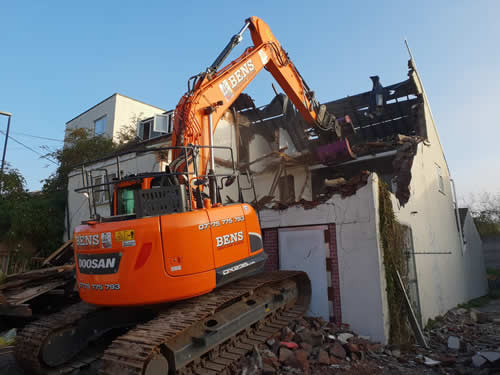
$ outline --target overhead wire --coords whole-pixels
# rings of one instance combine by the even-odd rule
[[[35,153],[41,157],[49,161],[55,165],[58,165],[58,163],[51,159],[47,156],[28,146],[16,139],[9,135],[8,137],[13,141],[27,149]],[[6,132],[2,130],[0,130],[0,133],[6,135]]]
[[[64,142],[64,140],[47,137],[40,136],[28,134],[20,132],[11,132],[14,134],[29,137],[39,139],[47,140],[51,141]]]

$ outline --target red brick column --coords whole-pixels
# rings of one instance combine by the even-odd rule
[[[333,316],[330,317],[330,320],[338,325],[342,324],[341,308],[340,285],[339,272],[338,255],[337,251],[336,230],[336,224],[328,224],[328,238],[330,254],[329,258],[327,258],[327,271],[329,271],[331,276],[331,287],[328,288],[328,299],[332,302],[333,306]]]
[[[272,228],[268,229],[262,229],[263,241],[264,251],[267,253],[268,257],[267,261],[265,265],[265,271],[277,271],[279,268],[279,251],[278,232],[278,228]]]

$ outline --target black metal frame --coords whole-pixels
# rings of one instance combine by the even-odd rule
[[[117,180],[109,181],[107,168],[98,168],[87,171],[86,166],[104,159],[100,159],[80,165],[83,187],[73,190],[78,193],[87,193],[89,201],[89,210],[91,218],[98,218],[94,193],[104,191],[109,193],[110,216],[113,217],[113,199],[114,185],[128,181],[136,181],[151,177],[186,176],[188,181],[187,186],[190,199],[196,198],[195,194],[202,194],[192,190],[199,190],[192,187],[190,176],[195,176],[195,179],[201,181],[208,181],[210,177],[220,178],[221,186],[215,184],[217,203],[222,203],[219,192],[222,186],[222,178],[236,177],[238,192],[238,200],[244,204],[242,190],[249,190],[241,188],[240,179],[240,173],[236,170],[233,151],[231,147],[225,146],[215,146],[190,145],[186,146],[167,146],[136,150],[127,151],[115,155],[116,160]],[[184,171],[178,172],[167,171],[163,172],[148,172],[131,175],[121,178],[120,160],[120,156],[131,154],[144,154],[148,153],[169,151],[171,150],[181,150],[183,151],[180,157],[184,157]],[[230,151],[232,170],[230,174],[211,174],[198,175],[198,167],[197,158],[199,154],[199,150],[204,148],[226,150]],[[105,171],[106,182],[99,184],[93,184],[93,177],[92,172],[97,171]],[[251,180],[251,188],[255,194],[255,190],[252,177],[247,174],[245,177]],[[194,208],[189,203],[188,208],[190,211]],[[188,171],[192,164],[192,172]],[[92,204],[90,200],[90,195],[92,195]]]

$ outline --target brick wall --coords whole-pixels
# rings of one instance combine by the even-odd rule
[[[279,251],[278,228],[262,229],[264,251],[267,253],[268,257],[267,261],[265,265],[265,271],[277,271],[279,268]]]
[[[331,285],[328,289],[328,298],[333,307],[332,316],[330,316],[330,320],[338,325],[340,325],[342,321],[341,310],[340,285],[338,259],[336,235],[336,224],[328,224],[328,230],[329,256],[326,260],[327,270],[331,278]]]

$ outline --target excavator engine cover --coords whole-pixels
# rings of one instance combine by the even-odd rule
[[[207,208],[190,211],[136,219],[80,225],[75,229],[74,238],[75,258],[77,262],[77,281],[81,298],[85,301],[96,305],[119,306],[147,305],[181,300],[207,293],[217,287],[237,278],[255,273],[261,270],[267,257],[263,250],[262,238],[256,213],[249,204],[235,204],[233,205]]]

